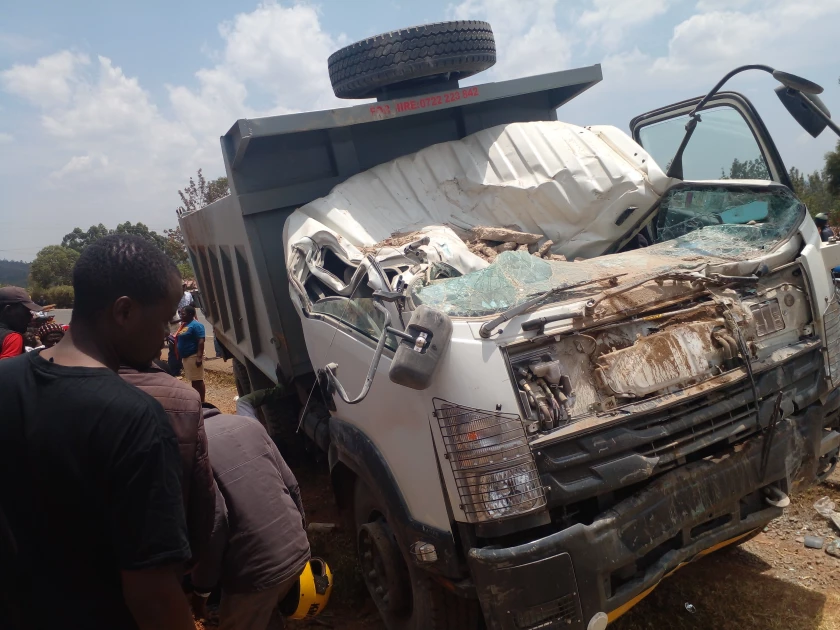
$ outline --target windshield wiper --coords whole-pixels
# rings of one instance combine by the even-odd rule
[[[483,338],[489,338],[496,326],[517,316],[529,310],[544,300],[557,294],[565,292],[602,281],[607,280],[613,285],[617,278],[627,275],[627,273],[623,273],[584,281],[577,283],[555,287],[543,293],[520,304],[510,308],[503,312],[493,319],[483,324],[479,330],[479,335]],[[576,316],[577,313],[568,316],[571,317]]]

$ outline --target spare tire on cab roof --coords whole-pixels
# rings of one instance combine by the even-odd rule
[[[482,21],[450,21],[411,27],[368,38],[336,51],[328,59],[329,75],[335,95],[340,98],[367,98],[375,96],[386,88],[398,88],[426,81],[463,79],[491,67],[496,61],[495,41],[490,24]]]

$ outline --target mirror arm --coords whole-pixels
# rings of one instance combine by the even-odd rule
[[[672,177],[683,179],[683,169],[682,158],[686,147],[700,119],[698,112],[702,109],[730,78],[741,72],[749,70],[760,70],[773,74],[774,68],[761,64],[752,64],[738,67],[726,74],[697,104],[689,114],[689,120],[686,126],[686,133],[677,151],[672,159],[666,175]]]
[[[335,363],[331,363],[324,367],[324,371],[330,383],[343,401],[347,404],[353,405],[362,401],[368,394],[377,370],[385,345],[390,326],[390,313],[383,305],[376,301],[373,305],[384,314],[385,319],[382,334],[379,340],[362,390],[356,398],[351,400],[336,376],[336,371],[339,366]]]
[[[689,115],[691,117],[701,110],[708,102],[721,88],[728,80],[738,73],[749,70],[761,70],[772,74],[775,68],[762,64],[752,64],[738,67],[734,69],[725,75],[706,95],[694,108]]]

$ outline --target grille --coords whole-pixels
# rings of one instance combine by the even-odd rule
[[[756,333],[760,337],[783,330],[785,325],[781,312],[778,299],[774,299],[750,306],[754,321],[756,325]]]
[[[529,447],[522,422],[518,415],[472,409],[435,399],[435,416],[438,421],[446,453],[455,478],[461,507],[470,523],[511,517],[543,508],[547,504],[534,459]]]
[[[834,386],[840,385],[840,305],[838,302],[838,296],[836,293],[824,314],[825,340],[830,376]]]
[[[570,594],[547,603],[535,606],[515,614],[515,623],[518,630],[551,630],[568,627],[577,620],[577,608],[575,596]]]
[[[629,418],[624,422],[541,446],[536,453],[536,459],[544,484],[550,488],[548,505],[549,509],[615,490],[645,480],[699,457],[704,457],[756,433],[762,426],[757,417],[765,421],[769,418],[776,395],[781,391],[797,408],[803,408],[819,397],[821,362],[816,348],[768,371],[755,374],[760,412],[757,412],[749,382],[743,380],[724,389],[711,392],[684,404]],[[836,329],[840,333],[840,312]]]

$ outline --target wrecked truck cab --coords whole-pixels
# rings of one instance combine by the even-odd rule
[[[604,628],[682,564],[747,537],[779,514],[789,492],[827,472],[839,450],[840,316],[814,224],[791,191],[783,163],[757,115],[744,97],[725,92],[707,100],[689,142],[680,139],[697,98],[636,118],[631,137],[612,127],[578,127],[556,121],[555,108],[601,79],[598,67],[461,89],[449,76],[378,93],[376,104],[240,122],[221,140],[232,196],[180,219],[217,336],[242,365],[241,386],[258,386],[270,380],[294,383],[300,403],[285,421],[270,408],[267,423],[286,456],[297,426],[328,454],[337,500],[352,518],[363,579],[388,628]],[[486,27],[466,24],[440,35],[486,42]],[[682,142],[682,177],[669,176],[671,158]],[[358,44],[357,55],[385,44],[374,38]]]

